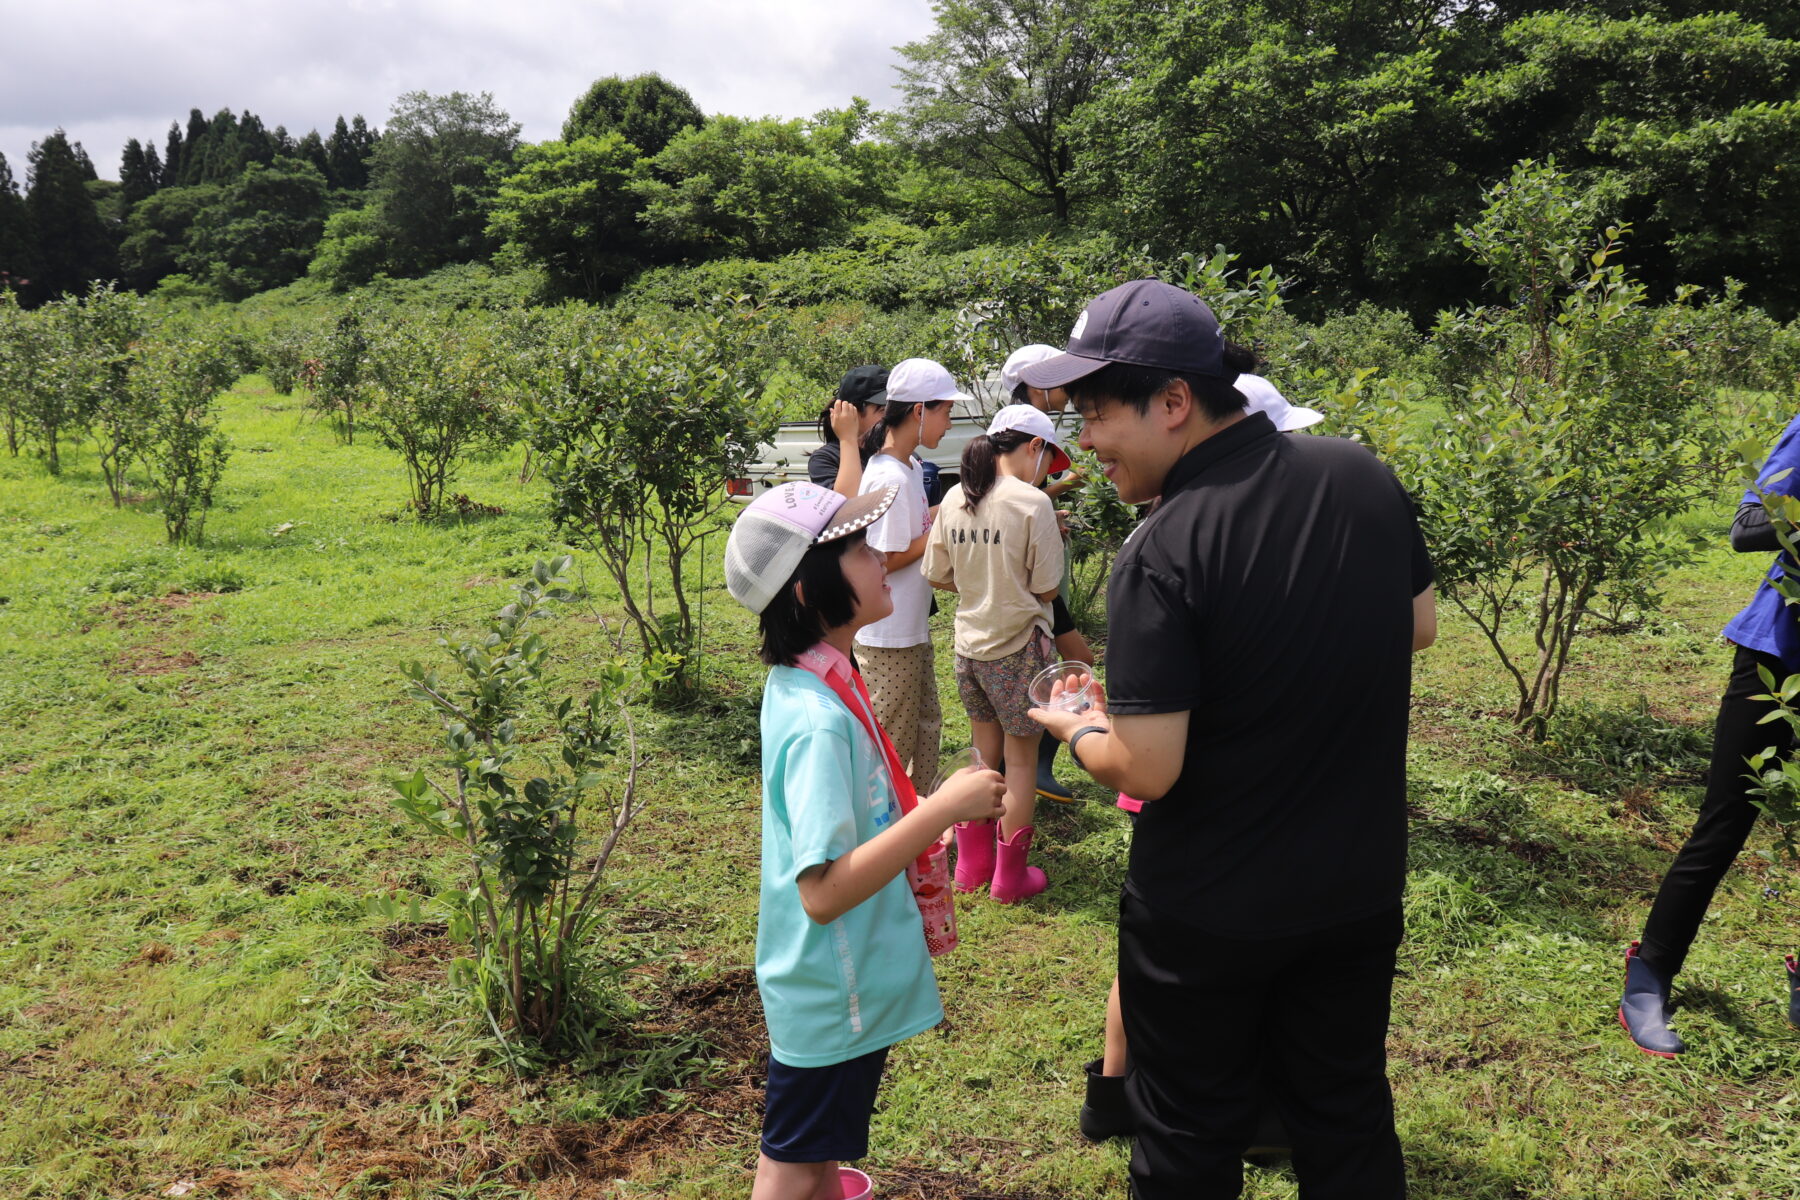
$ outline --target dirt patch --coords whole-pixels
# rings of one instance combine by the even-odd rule
[[[172,622],[176,614],[198,603],[214,598],[223,593],[204,591],[200,592],[174,592],[159,596],[112,602],[99,606],[98,612],[120,627],[139,625],[165,625]]]
[[[662,999],[620,1036],[622,1046],[647,1045],[667,1037],[696,1037],[709,1047],[705,1056],[723,1065],[668,1095],[662,1111],[605,1121],[534,1124],[517,1119],[521,1099],[539,1095],[536,1087],[472,1079],[452,1083],[432,1058],[397,1046],[378,1058],[358,1061],[336,1054],[298,1065],[289,1079],[263,1092],[256,1105],[267,1117],[269,1159],[281,1165],[254,1171],[218,1171],[198,1181],[217,1196],[242,1196],[273,1188],[303,1195],[335,1194],[344,1188],[425,1180],[498,1180],[530,1188],[535,1197],[568,1199],[614,1195],[611,1183],[666,1158],[673,1147],[718,1144],[752,1146],[761,1111],[763,1056],[766,1038],[752,970],[740,968],[704,979],[651,990]],[[441,922],[396,925],[378,936],[391,950],[380,969],[381,977],[403,988],[442,979],[447,961],[467,950],[449,939]],[[949,1196],[942,1190],[898,1195]]]
[[[174,951],[168,945],[156,942],[152,942],[143,945],[133,963],[152,964],[161,964],[171,961],[174,957]]]
[[[142,646],[125,650],[114,660],[113,673],[118,675],[141,676],[158,676],[192,669],[200,664],[201,658],[190,650],[171,651],[151,646]]]
[[[674,964],[649,978],[654,1007],[620,1034],[620,1046],[666,1044],[666,1038],[694,1037],[717,1066],[666,1094],[661,1111],[610,1120],[537,1124],[519,1120],[520,1100],[536,1097],[543,1080],[520,1091],[496,1071],[493,1081],[447,1078],[441,1064],[405,1045],[359,1060],[336,1054],[297,1065],[289,1079],[264,1091],[256,1102],[269,1131],[265,1157],[272,1165],[258,1170],[216,1171],[197,1181],[214,1196],[240,1197],[275,1189],[299,1195],[333,1195],[350,1186],[418,1185],[425,1181],[492,1182],[527,1188],[538,1200],[582,1200],[616,1195],[616,1181],[665,1163],[684,1148],[740,1146],[749,1162],[761,1117],[766,1033],[752,969],[742,966],[700,979],[671,978]],[[1059,1193],[998,1188],[968,1175],[900,1164],[880,1170],[881,1195],[899,1200],[1063,1200]],[[402,987],[442,977],[446,962],[465,949],[449,940],[441,923],[397,925],[378,935],[389,951],[380,975]],[[643,910],[638,920],[657,928],[672,915]]]

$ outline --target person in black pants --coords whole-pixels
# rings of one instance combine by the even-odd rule
[[[1736,646],[1731,675],[1719,708],[1705,797],[1696,824],[1663,881],[1639,940],[1626,953],[1626,978],[1619,1009],[1619,1020],[1641,1051],[1670,1058],[1686,1049],[1680,1037],[1668,1027],[1669,993],[1721,879],[1743,847],[1760,811],[1750,801],[1748,757],[1772,746],[1784,755],[1794,747],[1786,722],[1758,723],[1776,707],[1769,701],[1752,699],[1771,692],[1757,672],[1761,665],[1778,681],[1800,671],[1800,620],[1770,583],[1784,571],[1784,554],[1775,563],[1750,602],[1727,626],[1723,635]],[[1756,490],[1748,489],[1741,503],[1730,533],[1732,547],[1739,552],[1778,552],[1781,548]],[[1796,476],[1775,477],[1800,467],[1800,416],[1787,426],[1762,469],[1759,487],[1785,492],[1795,487]],[[1787,960],[1789,1020],[1800,1026],[1800,994],[1793,957]]]
[[[1021,372],[1031,387],[1065,387],[1083,423],[1081,436],[1126,504],[1160,500],[1116,558],[1108,589],[1108,679],[1083,712],[1034,709],[1030,715],[1069,744],[1072,759],[1102,785],[1141,800],[1120,911],[1119,1002],[1131,1055],[1124,1087],[1135,1133],[1130,1182],[1138,1200],[1227,1200],[1238,1195],[1265,1078],[1288,1131],[1302,1194],[1310,1200],[1399,1200],[1406,1184],[1384,1064],[1407,859],[1406,758],[1412,654],[1435,638],[1434,572],[1410,500],[1391,472],[1365,446],[1330,437],[1284,437],[1265,413],[1248,414],[1233,381],[1255,358],[1222,340],[1214,314],[1193,294],[1146,279],[1120,286],[1088,303],[1063,354]]]

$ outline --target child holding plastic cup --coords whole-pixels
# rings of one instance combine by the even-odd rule
[[[894,502],[892,489],[850,498],[809,483],[789,483],[761,494],[738,516],[726,545],[726,583],[733,597],[759,616],[763,659],[770,667],[762,703],[763,836],[756,972],[771,1041],[766,1112],[752,1200],[837,1200],[840,1162],[865,1156],[872,1110],[889,1046],[938,1024],[943,1017],[918,904],[905,877],[905,868],[959,822],[992,818],[1002,811],[1003,782],[995,771],[959,770],[928,797],[916,798],[874,713],[850,654],[855,631],[891,611],[884,556],[867,544],[864,530]]]
[[[955,674],[976,747],[988,762],[1004,759],[1007,791],[1006,810],[999,829],[981,821],[958,826],[955,887],[968,892],[988,884],[993,899],[1006,904],[1039,893],[1048,885],[1042,871],[1026,863],[1034,828],[1040,726],[1027,715],[1029,681],[1046,667],[1051,657],[1051,604],[1062,579],[1064,549],[1052,503],[1038,487],[1047,473],[1069,465],[1053,425],[1045,415],[1029,405],[1010,405],[997,413],[985,434],[972,439],[962,455],[960,483],[946,495],[926,546],[922,568],[927,582],[960,595],[955,621]]]

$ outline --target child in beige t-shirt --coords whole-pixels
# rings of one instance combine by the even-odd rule
[[[960,483],[945,496],[927,541],[922,567],[927,582],[960,595],[955,621],[955,674],[976,747],[987,762],[1006,762],[1007,801],[998,832],[989,821],[957,827],[956,887],[966,892],[990,883],[992,898],[1007,903],[1041,892],[1047,884],[1042,871],[1025,864],[1035,817],[1037,747],[1042,730],[1028,716],[1027,684],[1051,659],[1051,603],[1063,577],[1064,549],[1052,502],[1038,487],[1047,473],[1068,466],[1053,424],[1034,407],[1013,404],[996,415],[987,433],[972,439],[962,458]]]

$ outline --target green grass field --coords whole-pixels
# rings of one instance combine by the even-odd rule
[[[436,731],[424,708],[401,698],[399,666],[475,625],[508,598],[507,579],[560,549],[516,457],[468,467],[456,488],[507,513],[456,524],[399,517],[406,486],[395,456],[369,443],[347,448],[252,376],[227,398],[227,428],[236,446],[202,550],[170,549],[150,505],[113,510],[89,452],[71,449],[58,480],[29,458],[0,460],[0,1196],[723,1197],[749,1194],[761,1029],[751,979],[757,864],[756,667],[749,622],[718,584],[719,538],[709,541],[703,697],[682,710],[644,710],[650,809],[619,855],[603,950],[624,971],[620,1018],[591,1060],[521,1079],[442,971],[453,951],[436,925],[395,925],[366,915],[369,894],[455,883],[460,866],[405,824],[389,801],[391,780],[431,760]],[[1408,924],[1390,1046],[1400,1126],[1416,1197],[1790,1198],[1800,1193],[1800,1033],[1786,1025],[1781,954],[1795,943],[1794,872],[1747,856],[1723,888],[1676,992],[1690,1055],[1668,1063],[1632,1049],[1614,1021],[1621,954],[1694,810],[1711,712],[1727,661],[1715,632],[1752,588],[1761,560],[1714,549],[1669,585],[1667,606],[1637,631],[1583,638],[1565,690],[1570,710],[1541,752],[1505,735],[1506,684],[1475,634],[1446,607],[1444,638],[1419,660],[1411,766],[1414,841]],[[1123,1195],[1126,1146],[1084,1144],[1073,1131],[1083,1062],[1097,1056],[1128,825],[1091,784],[1079,805],[1040,810],[1048,894],[1010,909],[963,898],[963,948],[940,964],[948,1023],[895,1051],[867,1165],[882,1197],[1090,1197]],[[566,692],[608,651],[589,608],[550,627]],[[1295,1196],[1286,1171],[1249,1171],[1246,1196]],[[948,744],[966,736],[943,652]],[[1730,496],[1691,527],[1720,545]]]

